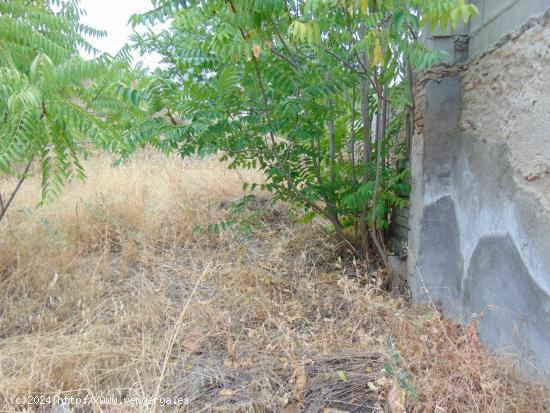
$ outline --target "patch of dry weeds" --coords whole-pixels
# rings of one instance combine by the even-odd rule
[[[41,395],[113,398],[184,397],[190,404],[179,406],[92,403],[81,411],[230,411],[268,408],[274,411],[379,411],[496,412],[532,412],[548,410],[549,393],[541,387],[524,382],[514,374],[510,360],[483,352],[473,326],[462,327],[443,318],[434,308],[415,306],[405,298],[392,296],[379,288],[380,280],[360,263],[338,256],[336,243],[315,223],[304,225],[293,224],[291,211],[283,204],[265,204],[244,213],[256,226],[249,232],[236,229],[217,236],[192,233],[195,226],[229,218],[227,202],[242,195],[242,179],[260,181],[262,176],[249,172],[228,172],[217,160],[183,161],[144,151],[123,167],[111,168],[107,156],[95,156],[87,162],[88,181],[71,183],[61,198],[41,209],[35,209],[38,181],[28,181],[0,230],[0,392],[6,412],[24,409],[9,402],[12,396]]]

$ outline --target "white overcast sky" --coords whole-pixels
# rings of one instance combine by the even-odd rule
[[[107,31],[107,36],[101,39],[92,39],[91,43],[99,49],[112,55],[116,54],[127,41],[132,31],[131,25],[127,24],[131,14],[142,13],[153,8],[150,0],[81,0],[80,5],[86,10],[87,15],[82,17],[83,23],[95,28]],[[135,54],[136,59],[143,60],[146,65],[153,69],[158,63],[158,56],[145,56],[142,58]]]

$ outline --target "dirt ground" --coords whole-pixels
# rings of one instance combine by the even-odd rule
[[[443,318],[434,308],[418,306],[381,290],[382,276],[341,253],[341,249],[317,221],[300,225],[298,212],[281,203],[271,203],[266,194],[258,194],[259,200],[246,205],[239,204],[243,181],[260,182],[262,178],[255,172],[229,171],[215,159],[186,161],[144,151],[120,167],[113,168],[109,156],[92,156],[86,163],[88,181],[71,183],[61,197],[38,209],[39,180],[28,180],[0,229],[0,411],[111,412],[117,411],[224,412],[540,412],[550,410],[550,392],[515,376],[512,359],[485,353],[477,337],[474,323],[464,328]],[[6,189],[14,182],[0,177],[0,188]]]

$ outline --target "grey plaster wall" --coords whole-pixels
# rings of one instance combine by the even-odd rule
[[[462,63],[468,59],[477,57],[496,46],[509,33],[520,30],[522,26],[534,16],[544,14],[550,7],[550,0],[469,0],[479,9],[479,14],[473,18],[467,25],[460,23],[458,28],[451,32],[449,27],[445,28],[438,27],[433,33],[428,28],[422,35],[422,39],[427,46],[447,52],[449,56],[447,61]],[[465,48],[462,38],[468,43]]]
[[[419,111],[421,120],[414,136],[411,161],[413,182],[410,217],[408,280],[416,300],[431,300],[448,314],[463,322],[479,317],[479,334],[490,349],[518,355],[522,369],[530,375],[544,376],[550,374],[550,111],[550,11],[525,25],[494,48],[467,62],[464,67],[429,73],[421,83]]]
[[[480,12],[478,16],[471,21],[469,31],[470,38],[469,53],[469,57],[474,57],[479,55],[499,41],[505,34],[518,29],[530,18],[538,14],[542,13],[550,7],[550,0],[472,0],[471,3],[476,5]]]

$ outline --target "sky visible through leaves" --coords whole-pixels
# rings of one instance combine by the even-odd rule
[[[105,38],[92,40],[93,45],[99,49],[112,55],[116,54],[128,39],[132,32],[132,28],[128,23],[129,18],[133,14],[146,12],[153,7],[150,0],[81,0],[81,6],[87,11],[87,15],[82,18],[84,23],[95,28],[107,31],[107,35]],[[142,61],[147,66],[152,69],[158,66],[160,57],[155,55],[149,55],[141,57],[138,53],[132,52],[136,62]]]

